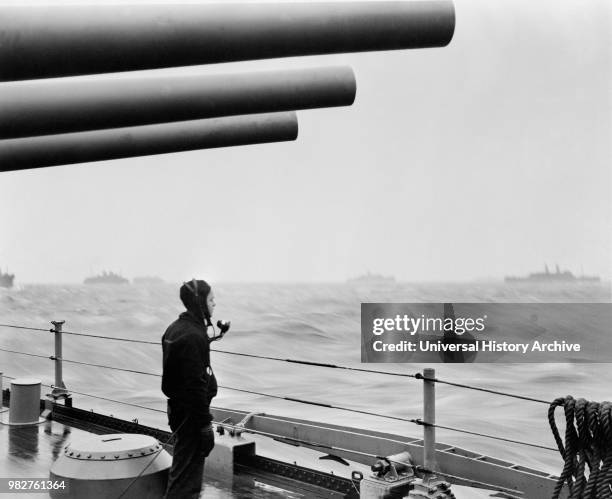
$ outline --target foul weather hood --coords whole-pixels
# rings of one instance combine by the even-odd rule
[[[193,280],[184,283],[180,289],[180,298],[186,309],[196,317],[205,321],[210,318],[208,312],[207,298],[211,290],[210,286],[206,281],[193,279]]]

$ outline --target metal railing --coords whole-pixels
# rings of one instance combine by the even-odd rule
[[[407,422],[423,426],[423,461],[426,468],[436,469],[436,428],[477,436],[485,438],[557,452],[556,448],[508,438],[452,427],[436,424],[436,405],[435,384],[440,383],[462,388],[480,391],[502,396],[549,405],[549,401],[526,396],[447,381],[436,378],[434,368],[425,368],[422,373],[397,373],[386,371],[353,367],[295,359],[251,354],[215,349],[210,350],[219,353],[324,368],[353,371],[392,376],[405,377],[423,381],[423,418],[406,418],[356,409],[322,402],[301,399],[234,387],[219,385],[219,388],[300,403]],[[161,377],[161,374],[69,359],[63,357],[63,335],[71,335],[90,338],[145,344],[159,347],[161,343],[149,341],[103,335],[81,333],[63,330],[65,321],[51,321],[53,327],[49,329],[38,328],[9,324],[0,324],[3,327],[39,332],[51,332],[54,336],[54,355],[48,356],[0,348],[0,351],[17,354],[49,359],[54,362],[54,383],[51,395],[54,401],[63,400],[65,404],[71,404],[71,390],[66,388],[63,378],[63,362],[150,376]],[[97,398],[103,398],[83,392],[72,392]],[[158,410],[125,402],[128,405],[134,405],[149,410]],[[107,399],[118,403],[124,402]]]
[[[550,402],[538,398],[443,380],[435,377],[435,369],[427,368],[417,373],[401,373],[316,362],[306,360],[276,357],[214,349],[210,349],[216,353],[329,369],[353,371],[379,375],[409,378],[423,382],[423,419],[401,417],[316,401],[222,385],[219,388],[299,403],[412,423],[423,427],[423,440],[366,430],[361,430],[277,416],[257,415],[250,419],[249,425],[229,423],[227,418],[243,418],[238,411],[211,407],[217,425],[241,432],[272,435],[277,440],[306,446],[315,449],[327,449],[363,463],[365,458],[380,458],[381,447],[390,455],[407,449],[413,456],[422,457],[414,469],[424,473],[433,472],[453,479],[456,483],[504,492],[524,490],[528,493],[552,489],[557,478],[549,474],[486,456],[453,446],[436,443],[436,428],[555,452],[556,448],[529,442],[444,425],[436,424],[436,396],[435,385],[438,383],[550,406]],[[52,360],[54,364],[54,385],[43,385],[52,388],[46,402],[47,410],[59,406],[52,404],[63,401],[66,406],[72,407],[72,393],[92,398],[157,412],[166,412],[160,409],[97,395],[65,387],[63,376],[63,362],[156,377],[162,377],[157,373],[87,362],[63,357],[63,335],[70,335],[99,339],[144,344],[160,348],[161,344],[157,342],[63,330],[65,321],[52,321],[53,328],[47,329],[0,323],[0,327],[54,334],[54,355],[46,355],[1,348],[2,352]],[[447,473],[459,468],[465,477]],[[352,449],[345,448],[351,440]],[[470,468],[464,467],[467,459]],[[0,372],[0,389],[2,376]]]

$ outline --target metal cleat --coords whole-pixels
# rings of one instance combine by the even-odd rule
[[[252,417],[257,416],[265,416],[265,413],[257,413],[253,412],[248,414],[231,430],[229,432],[231,436],[241,436],[243,429],[245,429],[247,424]]]
[[[409,491],[412,483],[415,479],[411,455],[407,452],[403,452],[398,454],[380,458],[371,468],[373,472],[370,476],[362,479],[360,483],[360,499],[381,499],[391,497],[403,497],[405,493]]]
[[[451,491],[450,484],[443,479],[434,475],[421,479],[415,479],[412,485],[412,489],[409,494],[405,499],[450,499],[455,497]]]

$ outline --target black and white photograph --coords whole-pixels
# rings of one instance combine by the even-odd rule
[[[2,0],[0,10],[0,499],[281,499],[612,499],[612,204],[612,2],[602,0]]]

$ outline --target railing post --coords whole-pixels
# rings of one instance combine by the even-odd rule
[[[54,333],[55,347],[54,351],[55,363],[55,376],[54,387],[52,391],[52,396],[54,399],[63,398],[66,405],[71,405],[70,395],[67,391],[63,380],[62,349],[62,328],[65,321],[51,321],[54,327],[53,331]]]
[[[3,413],[8,411],[8,409],[4,409],[4,404],[3,400],[4,396],[3,391],[3,372],[0,371],[0,413]]]
[[[424,383],[424,416],[423,420],[424,424],[424,442],[423,446],[424,450],[424,467],[432,471],[438,468],[436,460],[435,449],[436,440],[435,439],[435,426],[429,426],[435,424],[435,382],[430,380],[435,378],[435,369],[426,367],[423,371]]]
[[[66,388],[63,382],[62,359],[62,327],[65,321],[51,321],[54,327],[55,351],[54,355],[55,359],[55,380],[54,384],[55,388]]]

